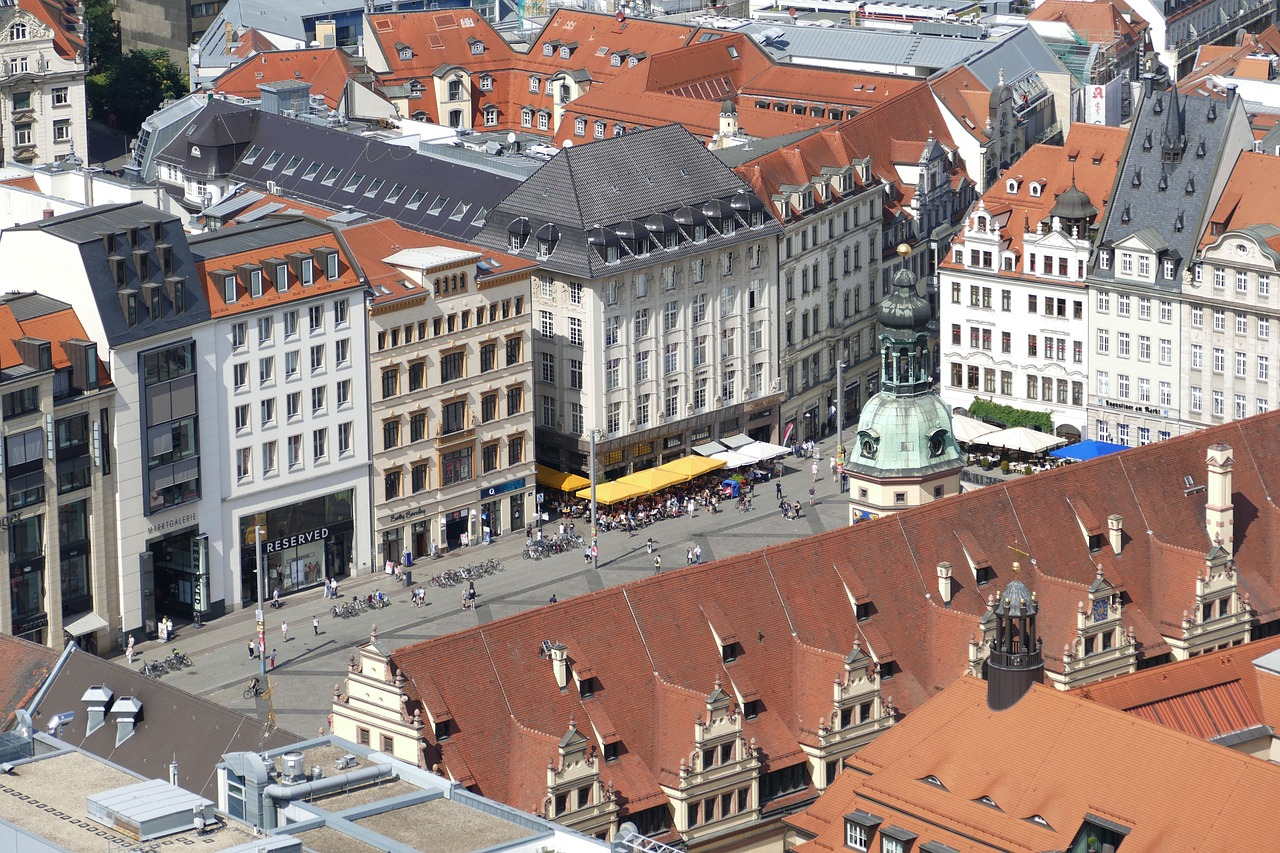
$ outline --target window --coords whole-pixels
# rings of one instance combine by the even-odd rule
[[[1248,335],[1248,315],[1238,314],[1236,316],[1236,333],[1239,335]]]
[[[1130,335],[1126,332],[1117,332],[1117,355],[1122,358],[1128,358],[1130,355]]]
[[[1215,347],[1213,350],[1213,370],[1216,374],[1225,372],[1225,353],[1224,349]]]
[[[1238,351],[1235,354],[1235,376],[1238,378],[1247,378],[1247,353]]]
[[[1159,344],[1159,360],[1161,365],[1171,365],[1172,361],[1172,343],[1170,339],[1160,339]]]
[[[1258,277],[1258,296],[1269,296],[1270,292],[1270,275],[1260,274]]]
[[[1257,335],[1260,340],[1264,340],[1269,339],[1269,326],[1270,322],[1268,318],[1263,318],[1259,317],[1257,321]]]
[[[1204,352],[1202,344],[1191,344],[1191,365],[1192,369],[1203,369],[1203,354]]]
[[[250,408],[249,404],[242,404],[235,407],[235,430],[238,432],[248,429],[250,425]]]
[[[571,390],[582,390],[583,386],[583,371],[582,367],[583,361],[575,359],[569,359],[569,382]]]
[[[284,335],[286,340],[297,337],[298,327],[298,314],[296,310],[286,311],[283,318],[284,322]],[[283,266],[279,269],[285,269]]]
[[[540,334],[544,339],[554,339],[555,329],[554,316],[552,312],[543,310],[539,312],[540,322]]]
[[[247,447],[238,449],[237,454],[236,473],[238,481],[242,481],[250,478],[252,470],[252,449]]]
[[[1098,312],[1105,313],[1109,312],[1110,308],[1110,293],[1106,291],[1099,291],[1097,294],[1097,308]]]
[[[541,354],[541,380],[548,383],[555,384],[555,358],[554,354],[545,352]]]
[[[583,345],[583,332],[582,319],[578,317],[569,317],[569,336],[570,344],[579,347]]]
[[[52,103],[54,107],[65,106],[70,104],[69,87],[57,87],[52,90]]]
[[[1222,268],[1215,268],[1213,276],[1213,285],[1215,289],[1224,289],[1226,281],[1226,271]]]
[[[1128,399],[1130,395],[1130,377],[1126,374],[1117,374],[1118,386],[1118,396],[1123,399]]]
[[[313,461],[319,462],[327,457],[327,430],[323,428],[313,431]]]
[[[1247,273],[1241,270],[1236,272],[1236,291],[1239,293],[1247,293]]]
[[[1108,355],[1110,352],[1110,340],[1109,331],[1105,329],[1097,329],[1097,352],[1102,355]]]
[[[1212,414],[1219,417],[1223,416],[1225,412],[1225,396],[1223,391],[1215,390],[1213,393],[1213,405]]]
[[[461,349],[443,355],[440,359],[440,371],[441,383],[457,380],[464,377],[465,354]]]
[[[1191,325],[1196,328],[1203,328],[1203,308],[1199,306],[1196,306],[1191,308]]]
[[[276,400],[274,397],[260,401],[260,413],[261,423],[264,427],[275,423]]]
[[[1260,382],[1269,380],[1269,357],[1264,355],[1257,356],[1257,378]]]
[[[325,409],[326,387],[322,385],[312,388],[311,392],[312,410],[313,414],[321,413]]]
[[[260,385],[266,385],[274,382],[274,357],[267,357],[259,360]]]
[[[1138,355],[1139,360],[1150,361],[1151,357],[1151,337],[1144,335],[1140,335],[1138,339],[1139,342]]]
[[[241,362],[233,365],[233,386],[235,390],[242,390],[247,384],[247,380],[248,362]]]
[[[1124,294],[1119,294],[1117,300],[1117,314],[1122,317],[1127,317],[1131,316],[1131,300],[1129,296]]]
[[[1109,396],[1110,392],[1109,379],[1109,373],[1106,371],[1096,371],[1097,392],[1099,396]]]
[[[246,337],[246,324],[242,322],[233,324],[231,331],[231,340],[233,351],[243,350],[247,346]]]
[[[1190,386],[1190,407],[1192,412],[1200,412],[1202,409],[1202,389],[1197,386]]]

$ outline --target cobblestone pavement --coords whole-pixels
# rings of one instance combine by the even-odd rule
[[[392,598],[392,606],[346,619],[335,618],[318,588],[284,597],[281,609],[266,608],[266,649],[278,651],[269,702],[242,699],[246,679],[259,672],[259,662],[248,658],[247,643],[256,636],[253,608],[237,611],[199,628],[178,625],[176,639],[166,646],[151,640],[136,647],[134,667],[178,649],[192,657],[194,667],[164,676],[165,682],[264,719],[272,707],[280,728],[307,737],[326,727],[334,686],[344,679],[348,657],[376,623],[379,640],[394,648],[462,629],[547,604],[553,593],[559,601],[653,574],[653,557],[647,553],[646,537],[653,536],[666,573],[685,567],[687,549],[700,544],[704,563],[844,526],[848,517],[847,503],[830,476],[828,461],[836,442],[830,437],[818,445],[823,452],[815,485],[810,461],[785,457],[783,487],[786,498],[803,502],[801,519],[785,520],[778,510],[773,481],[757,487],[754,510],[740,513],[733,502],[724,502],[715,516],[699,509],[695,517],[660,521],[630,538],[621,530],[601,534],[599,572],[584,564],[582,549],[536,561],[523,559],[524,537],[520,532],[497,538],[491,545],[462,549],[440,559],[419,561],[411,568],[415,585],[424,585],[430,575],[492,557],[502,560],[504,570],[476,582],[479,596],[475,610],[461,610],[461,588],[428,587],[427,607],[411,607],[409,591],[381,572],[347,579],[339,588],[344,600],[380,589]],[[808,506],[808,487],[817,486],[817,506]],[[586,535],[590,523],[577,522],[577,532]],[[281,621],[289,623],[288,640],[281,636]],[[319,619],[319,634],[313,630],[312,617]],[[113,659],[127,666],[123,654]]]

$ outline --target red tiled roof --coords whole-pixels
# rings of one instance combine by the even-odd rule
[[[52,30],[54,47],[59,56],[65,59],[74,59],[80,51],[84,50],[85,44],[79,33],[80,20],[76,13],[76,4],[68,1],[60,2],[56,0],[18,0],[18,6],[38,19]]]
[[[1280,516],[1268,497],[1280,489],[1279,410],[940,501],[848,528],[605,590],[399,649],[392,661],[410,680],[410,697],[422,697],[414,679],[431,671],[467,672],[469,677],[434,682],[458,727],[442,748],[443,761],[460,752],[484,795],[527,807],[528,785],[546,786],[532,775],[515,777],[507,755],[520,729],[560,736],[572,718],[583,722],[585,703],[603,707],[623,747],[620,757],[601,768],[629,803],[662,802],[660,785],[694,746],[691,722],[719,678],[727,690],[738,683],[761,696],[764,712],[743,722],[745,737],[754,738],[773,769],[797,761],[819,718],[833,706],[821,700],[856,641],[879,663],[892,658],[896,670],[881,689],[908,718],[967,669],[969,638],[981,635],[987,596],[1009,582],[1013,560],[1023,563],[1021,579],[1042,601],[1037,627],[1048,648],[1074,634],[1078,604],[1102,564],[1108,581],[1126,594],[1122,627],[1135,630],[1143,656],[1167,652],[1160,632],[1174,633],[1211,545],[1205,529],[1205,493],[1186,494],[1182,476],[1204,471],[1206,447],[1222,441],[1234,448],[1233,492],[1237,507],[1259,507],[1235,542],[1235,568],[1260,624],[1280,620],[1280,559],[1274,539]],[[588,661],[599,683],[592,699],[558,691],[549,662],[538,659],[542,639],[564,641],[572,625],[571,655]],[[1066,495],[1103,517],[1118,513],[1124,520],[1123,551],[1093,554]],[[996,579],[981,588],[969,573],[957,529],[967,529],[971,548],[989,556]],[[725,664],[709,623],[708,611],[743,646],[735,661]],[[956,567],[949,608],[937,598],[934,567],[945,561]],[[998,799],[1018,799],[1015,789],[973,784]],[[870,617],[859,623],[849,593],[871,604]],[[1055,808],[1049,800],[1037,801],[1034,810]]]
[[[1280,690],[1280,677],[1255,667],[1253,661],[1280,648],[1280,637],[1272,637],[1223,651],[1202,655],[1183,661],[1114,678],[1077,688],[1073,692],[1091,701],[1135,714],[1194,736],[1207,739],[1265,723],[1280,732],[1280,707],[1263,699],[1272,690]]]
[[[1126,853],[1164,853],[1176,837],[1178,849],[1210,853],[1269,848],[1280,831],[1280,816],[1271,803],[1271,793],[1280,783],[1278,766],[1036,684],[1012,707],[1000,712],[989,710],[985,682],[965,676],[847,761],[845,771],[805,814],[786,818],[787,823],[816,838],[795,847],[797,853],[846,850],[844,816],[860,809],[882,819],[879,830],[892,826],[918,834],[918,844],[940,842],[965,853],[996,849],[1019,853],[1070,849],[1088,814],[1128,828],[1122,847]]]
[[[301,80],[310,84],[312,94],[323,95],[326,105],[331,109],[336,108],[344,97],[346,84],[358,72],[347,52],[339,48],[313,49],[262,52],[227,70],[213,82],[212,87],[216,92],[251,99],[261,97],[259,86],[285,81]]]
[[[1027,16],[1030,21],[1060,21],[1069,25],[1074,32],[1089,43],[1106,47],[1118,41],[1131,45],[1138,37],[1138,31],[1145,28],[1145,22],[1139,17],[1135,22],[1137,26],[1131,25],[1109,0],[1045,0]]]
[[[1272,224],[1276,222],[1273,199],[1280,197],[1280,159],[1266,154],[1247,151],[1239,155],[1210,218],[1210,224],[1199,242],[1202,248],[1216,241],[1222,233],[1261,224]]]
[[[34,177],[30,176],[24,176],[4,180],[0,182],[6,186],[24,189],[36,192],[42,192]]]
[[[16,709],[26,706],[52,670],[59,658],[59,652],[54,650],[8,634],[0,634],[0,716],[6,731],[13,720]]]

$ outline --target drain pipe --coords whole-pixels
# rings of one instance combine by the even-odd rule
[[[389,763],[360,768],[335,776],[321,778],[310,782],[289,785],[278,783],[266,786],[263,790],[262,828],[268,831],[276,828],[276,808],[278,802],[288,802],[309,796],[326,793],[346,787],[376,780],[391,775],[394,769]]]

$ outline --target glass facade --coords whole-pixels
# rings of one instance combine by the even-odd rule
[[[353,490],[347,489],[263,512],[242,516],[240,520],[241,589],[242,602],[256,601],[256,526],[263,526],[261,543],[267,566],[266,587],[268,598],[278,587],[282,594],[318,585],[326,579],[350,574],[353,546]]]
[[[148,499],[147,514],[199,499],[199,444],[195,358],[195,343],[189,342],[141,354],[141,370],[144,398],[146,475]]]

